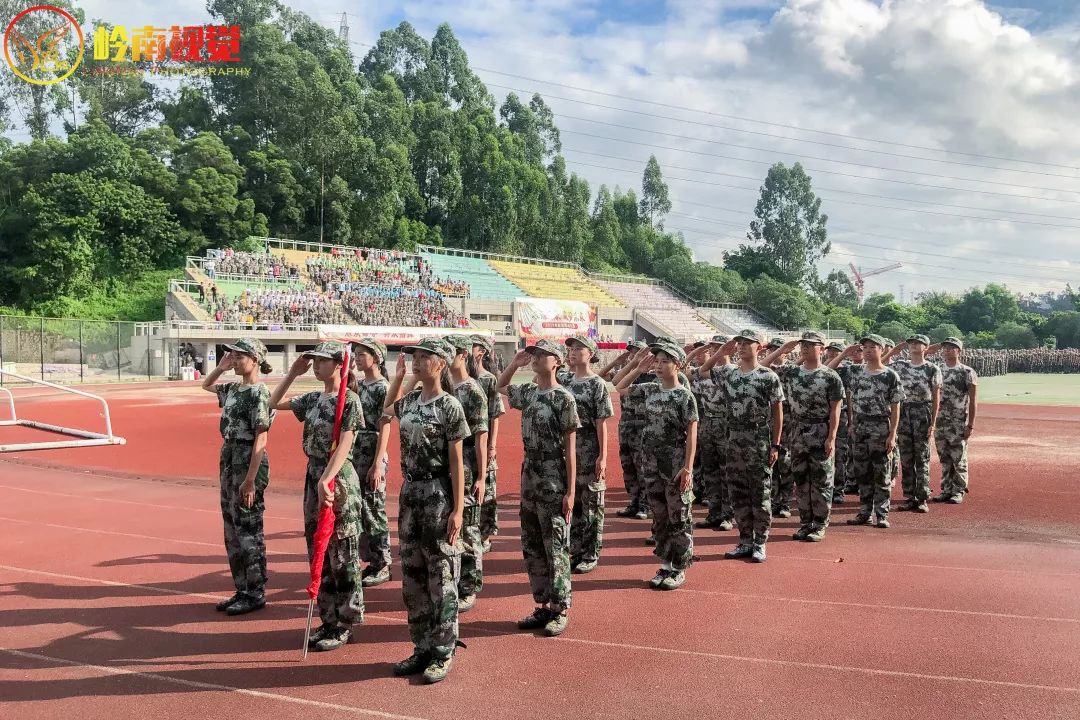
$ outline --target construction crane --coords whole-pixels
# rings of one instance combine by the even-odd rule
[[[862,272],[852,263],[848,263],[853,273],[855,288],[856,286],[858,300],[861,305],[864,295],[866,278],[884,273],[902,267],[902,263],[897,262],[890,265]]]

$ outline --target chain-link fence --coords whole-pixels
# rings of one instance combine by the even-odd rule
[[[23,375],[48,380],[62,384],[162,379],[178,375],[178,341],[153,331],[154,324],[144,323],[7,316],[0,315],[0,368]],[[0,376],[0,383],[13,383],[13,378]]]

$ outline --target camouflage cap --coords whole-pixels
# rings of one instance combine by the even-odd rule
[[[661,352],[665,353],[679,363],[685,362],[686,358],[686,354],[682,347],[671,343],[658,343],[649,344],[649,350],[655,355]]]
[[[362,349],[367,350],[375,356],[378,362],[384,362],[387,352],[386,347],[382,342],[370,337],[364,337],[354,342],[354,344]]]
[[[347,352],[347,348],[345,344],[337,341],[326,341],[319,344],[312,350],[303,353],[303,357],[316,358],[324,358],[331,359],[339,363],[343,362]]]
[[[767,346],[768,348],[774,350],[782,347],[785,343],[784,339],[779,337],[773,337],[769,342]]]
[[[532,354],[542,353],[551,355],[555,357],[561,362],[565,362],[566,358],[565,347],[551,340],[545,339],[541,339],[534,345],[526,348],[526,351]]]
[[[576,344],[590,350],[591,354],[590,363],[600,363],[599,349],[595,341],[587,336],[574,336],[566,339],[564,344],[569,348]]]
[[[877,345],[883,349],[889,342],[887,339],[880,335],[871,333],[862,337],[859,342],[860,345],[869,342]]]
[[[653,343],[649,346],[657,344],[681,345],[676,339],[670,336],[662,335],[656,337]]]
[[[715,343],[727,343],[731,339],[728,335],[718,334],[712,337],[711,341]]]
[[[929,346],[930,342],[928,336],[921,334],[914,334],[907,338],[907,343],[917,342]]]
[[[639,340],[632,340],[627,342],[626,349],[629,350],[642,350],[647,348],[647,344],[643,341]]]
[[[843,352],[846,348],[845,344],[840,341],[832,341],[827,345],[827,349],[831,350],[835,350]]]
[[[801,334],[800,342],[817,344],[825,346],[825,338],[821,333],[814,331],[807,331]]]
[[[246,338],[242,338],[231,344],[226,344],[225,348],[230,351],[245,354],[250,356],[260,363],[265,359],[267,353],[267,349],[264,343],[258,339]]]
[[[432,337],[423,339],[422,341],[414,345],[404,346],[401,351],[411,355],[418,351],[428,352],[442,359],[448,363],[452,363],[455,350],[441,339]]]
[[[950,345],[954,346],[960,350],[963,350],[964,345],[962,340],[956,337],[951,336],[946,338],[942,341],[942,345]]]
[[[693,347],[695,348],[699,348],[704,346],[708,344],[707,341],[703,340],[698,340],[693,343]]]
[[[739,340],[744,340],[761,344],[763,341],[762,335],[757,331],[753,329],[745,329],[734,336],[734,339]]]
[[[443,342],[455,349],[458,354],[469,354],[474,343],[470,336],[463,334],[450,334],[443,337]]]
[[[484,348],[489,355],[494,353],[494,344],[490,337],[478,334],[474,334],[470,336],[474,346],[478,345]]]

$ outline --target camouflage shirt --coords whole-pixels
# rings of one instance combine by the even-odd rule
[[[567,486],[563,433],[577,430],[580,426],[576,401],[572,393],[559,385],[543,391],[533,382],[507,387],[510,406],[521,411],[522,435],[525,450],[522,471],[522,493],[528,491],[542,495],[566,494]]]
[[[698,368],[693,368],[690,373],[689,378],[693,392],[697,401],[700,414],[702,418],[710,418],[727,419],[727,406],[716,383],[710,375],[702,375]]]
[[[379,378],[370,382],[361,380],[359,384],[359,399],[363,420],[362,427],[358,430],[354,450],[354,457],[363,458],[367,463],[373,461],[378,442],[378,434],[379,420],[383,412],[386,397],[389,387],[389,382],[384,378]]]
[[[594,430],[599,420],[613,416],[614,412],[606,381],[596,375],[580,380],[571,374],[559,377],[559,382],[571,392],[575,398],[581,429]]]
[[[774,371],[763,366],[758,366],[746,374],[735,364],[716,366],[712,369],[712,379],[717,385],[728,407],[728,420],[734,425],[747,425],[760,423],[771,420],[772,404],[783,401],[785,397],[781,381]]]
[[[945,366],[942,371],[943,380],[940,407],[940,415],[944,418],[960,421],[966,420],[969,408],[969,391],[972,386],[977,385],[977,374],[971,367],[959,363],[954,367]]]
[[[643,411],[639,401],[633,399],[629,394],[622,396],[621,408],[624,413],[629,409],[632,418],[639,422],[644,418],[637,416]],[[645,373],[640,375],[633,381],[633,385],[658,382],[657,376],[653,373]],[[679,383],[687,389],[691,389],[691,383],[685,374],[680,371],[678,374]]]
[[[902,382],[895,371],[887,367],[876,373],[869,371],[865,365],[853,365],[851,372],[851,398],[852,408],[856,416],[867,417],[888,417],[891,413],[891,404],[900,402],[905,398]]]
[[[849,360],[843,360],[836,370],[844,386],[844,397],[842,403],[842,408],[846,410],[848,406],[848,395],[851,390],[851,384],[853,368],[860,366]]]
[[[942,385],[942,372],[936,365],[925,361],[919,365],[915,365],[908,359],[896,359],[890,366],[899,376],[903,386],[905,402],[930,402],[932,398],[932,389]]]
[[[320,391],[313,391],[291,399],[290,406],[296,417],[304,423],[303,436],[303,449],[308,458],[315,463],[328,464],[331,456],[332,436],[337,404],[337,396]],[[348,389],[342,417],[341,432],[356,431],[362,429],[364,420],[360,407],[359,397]],[[352,460],[352,447],[346,459]]]
[[[479,374],[477,381],[486,394],[488,413],[488,424],[490,429],[492,419],[493,420],[500,417],[505,414],[505,408],[502,400],[502,396],[497,389],[497,377],[486,370]]]
[[[465,461],[471,467],[475,465],[475,434],[488,432],[488,408],[487,401],[484,391],[476,380],[469,378],[462,382],[452,387],[452,393],[462,406],[469,429],[469,436],[463,441],[463,454],[467,454]]]
[[[822,366],[815,370],[808,370],[800,366],[792,365],[783,365],[775,370],[784,383],[793,421],[800,420],[805,422],[826,420],[830,416],[831,402],[843,400],[844,392],[843,383],[839,375],[832,369]]]
[[[223,440],[254,441],[257,432],[269,430],[275,414],[269,407],[270,393],[265,384],[261,383],[247,385],[237,382],[215,384],[219,406],[222,410],[220,421],[220,432]]]
[[[449,445],[452,441],[465,439],[470,436],[470,430],[462,404],[452,395],[445,392],[426,402],[421,401],[422,389],[418,387],[395,403],[395,410],[399,419],[401,447],[401,467],[404,478],[420,480],[432,477],[444,482],[444,489],[449,490],[451,475],[449,463]]]
[[[643,409],[643,422],[642,447],[646,452],[672,454],[668,451],[677,450],[681,461],[686,442],[688,425],[699,420],[697,404],[692,392],[680,385],[665,390],[659,382],[631,385],[626,394],[638,402]]]

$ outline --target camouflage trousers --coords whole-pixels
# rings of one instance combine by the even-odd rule
[[[892,455],[885,450],[889,432],[889,417],[856,417],[855,421],[855,435],[852,446],[852,463],[850,469],[853,478],[858,485],[860,504],[860,515],[887,518],[890,508],[890,495],[893,484],[892,473],[893,466]]]
[[[893,485],[900,478],[902,469],[902,460],[899,445],[895,445],[889,458],[890,466],[890,475]]]
[[[834,486],[835,455],[825,458],[825,450],[829,429],[829,421],[819,422],[792,422],[789,449],[791,475],[793,480],[801,525],[808,526],[814,524],[826,529],[830,520]]]
[[[482,540],[486,541],[489,537],[498,535],[498,510],[496,496],[496,487],[497,465],[496,460],[489,456],[484,498],[481,506],[480,523],[480,532]]]
[[[372,456],[356,451],[353,462],[360,484],[361,518],[360,551],[361,559],[371,571],[378,571],[390,566],[392,561],[391,556],[389,526],[386,510],[386,494],[385,479],[388,468],[388,458],[383,457],[383,481],[377,489],[372,490],[366,479],[373,460]]]
[[[968,492],[968,469],[967,442],[964,438],[967,422],[966,418],[955,418],[941,417],[936,429],[935,436],[937,450],[942,472],[941,494],[947,496],[962,495]]]
[[[930,402],[924,403],[902,403],[897,436],[897,446],[900,454],[902,466],[902,488],[905,499],[923,503],[928,501],[930,493],[930,458],[931,454],[929,433],[931,408]]]
[[[256,597],[263,596],[267,579],[266,558],[263,518],[265,508],[264,495],[269,479],[269,463],[265,452],[256,473],[255,484],[255,498],[251,507],[244,506],[239,490],[246,477],[251,457],[252,443],[244,441],[226,441],[222,447],[219,460],[220,502],[224,528],[224,542],[232,578],[237,591]]]
[[[317,603],[321,620],[326,624],[347,627],[363,622],[364,608],[363,589],[361,585],[359,483],[352,464],[345,463],[335,482],[335,528],[330,537],[325,554]],[[317,485],[325,466],[309,461],[304,492],[304,529],[309,565],[314,555],[313,543],[320,512]]]
[[[533,599],[538,604],[549,603],[556,612],[571,607],[571,588],[569,546],[569,527],[563,515],[562,508],[563,496],[538,497],[523,489],[520,506],[521,544]]]
[[[783,424],[781,443],[785,449],[779,455],[772,474],[772,489],[771,496],[773,508],[778,509],[783,508],[790,509],[794,491],[794,482],[791,469],[791,449],[792,423],[788,418],[788,411],[785,407],[785,417]]]
[[[734,513],[732,508],[731,487],[727,472],[727,422],[722,418],[703,416],[699,424],[697,451],[697,457],[701,459],[701,467],[700,474],[704,490],[704,497],[709,508],[708,519],[733,521]]]
[[[638,454],[640,450],[641,428],[632,420],[628,421],[620,418],[618,429],[619,451],[620,463],[623,475],[624,486],[629,498],[629,506],[644,509],[646,505],[644,493],[644,485],[638,470],[639,462]]]
[[[855,487],[848,488],[849,476],[851,440],[849,434],[849,426],[846,407],[841,409],[836,441],[834,480],[834,497],[845,492],[852,493],[856,491]]]
[[[670,562],[675,570],[686,570],[691,564],[693,553],[692,489],[681,491],[677,481],[668,473],[662,472],[654,456],[643,457],[642,469],[646,485],[647,496],[653,515],[652,526],[656,541],[653,553],[664,562]]]
[[[605,512],[604,502],[606,486],[604,480],[596,478],[595,468],[600,450],[594,429],[590,431],[581,431],[577,432],[576,453],[576,462],[577,472],[574,507],[570,529],[570,551],[571,565],[586,562],[594,562],[598,560],[602,549]]]
[[[483,589],[483,539],[481,535],[480,522],[482,507],[475,499],[476,477],[476,467],[475,448],[464,449],[465,459],[464,464],[465,484],[463,519],[461,534],[462,551],[460,558],[460,568],[458,584],[458,597],[464,597],[477,594]]]
[[[734,517],[739,530],[740,544],[765,546],[771,525],[771,508],[772,468],[769,464],[771,445],[771,435],[768,422],[764,421],[755,425],[728,427],[728,476],[731,482]]]
[[[460,574],[461,544],[449,545],[447,525],[453,507],[450,492],[450,478],[406,479],[401,489],[399,504],[399,540],[403,599],[406,607],[410,636],[417,652],[429,653],[438,659],[453,656],[458,640],[458,583]]]

